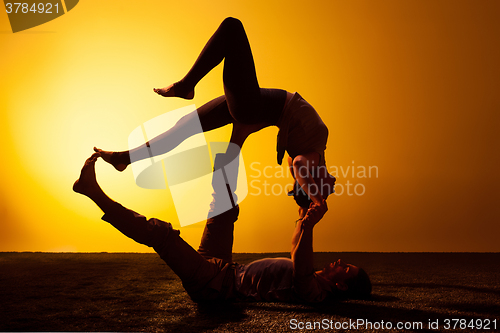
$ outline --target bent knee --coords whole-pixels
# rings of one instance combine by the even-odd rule
[[[232,17],[227,17],[222,23],[223,25],[232,28],[230,29],[243,28],[243,24],[242,23],[239,19]]]
[[[162,247],[169,242],[172,237],[179,236],[180,231],[173,229],[171,224],[167,222],[162,221],[155,218],[148,219],[148,232],[146,241],[148,246],[152,247],[156,249]]]

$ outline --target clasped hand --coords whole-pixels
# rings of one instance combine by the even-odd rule
[[[323,200],[321,204],[311,203],[307,212],[302,222],[304,226],[312,227],[316,224],[323,218],[324,214],[328,211],[328,207],[325,200]]]

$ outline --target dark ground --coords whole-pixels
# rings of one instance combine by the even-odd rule
[[[500,254],[456,253],[316,253],[315,260],[317,268],[336,258],[364,267],[371,276],[374,287],[373,299],[364,301],[340,301],[320,306],[274,303],[236,303],[229,306],[200,307],[189,298],[182,288],[180,281],[156,254],[141,254],[101,253],[97,254],[0,253],[0,331],[141,331],[194,332],[211,331],[228,332],[239,331],[247,332],[312,331],[308,329],[300,330],[298,325],[314,325],[314,321],[330,325],[326,331],[350,332],[359,331],[373,331],[364,326],[336,329],[334,325],[346,325],[359,319],[370,321],[374,327],[387,327],[390,321],[394,331],[419,331],[491,332],[500,330]],[[242,264],[265,257],[289,255],[288,254],[235,254],[234,260]],[[423,329],[395,329],[398,322],[410,324],[421,321]],[[429,321],[439,323],[439,330],[429,330]],[[489,320],[489,330],[479,329],[479,325],[487,325]],[[445,330],[447,324],[454,329]]]

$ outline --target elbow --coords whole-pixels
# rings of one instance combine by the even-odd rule
[[[307,163],[307,159],[303,156],[301,155],[299,155],[295,157],[292,162],[293,167],[296,168],[305,167]]]

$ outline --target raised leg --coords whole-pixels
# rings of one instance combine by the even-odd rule
[[[162,96],[177,96],[186,98],[191,97],[198,82],[210,71],[224,60],[223,80],[225,93],[231,114],[234,119],[244,123],[254,123],[260,121],[250,115],[261,109],[261,94],[252,53],[246,33],[242,24],[237,18],[226,18],[207,43],[192,67],[183,79],[168,87],[154,90]]]
[[[79,178],[73,186],[74,191],[88,197],[96,203],[104,212],[102,219],[110,223],[123,234],[139,243],[152,247],[179,277],[188,293],[195,294],[203,290],[206,286],[221,271],[222,266],[213,261],[208,261],[188,244],[179,236],[180,232],[172,228],[171,224],[157,219],[147,219],[142,215],[126,208],[109,198],[98,185],[95,173],[95,163],[100,154],[95,152],[84,164]]]
[[[224,66],[223,79],[227,98],[227,92],[240,95],[245,98],[252,95],[257,96],[259,92],[259,85],[257,79],[253,57],[246,33],[241,22],[237,19],[233,18],[226,18],[222,23],[203,49],[189,73],[180,81],[188,87],[193,87],[212,69],[216,66],[224,59]]]
[[[170,129],[151,140],[146,144],[141,145],[131,150],[118,152],[106,151],[98,148],[94,148],[101,156],[105,161],[111,164],[119,171],[125,170],[127,166],[133,162],[144,159],[149,158],[151,152],[155,155],[161,155],[173,149],[186,139],[198,133],[196,130],[198,121],[200,122],[203,131],[206,132],[224,126],[233,122],[233,120],[229,112],[225,96],[220,96],[202,106],[195,111],[183,117]],[[153,151],[148,148],[153,145],[156,147]],[[133,156],[133,161],[129,157]]]
[[[275,89],[261,89],[258,84],[253,57],[246,33],[242,24],[239,20],[232,18],[226,18],[205,46],[192,68],[182,80],[169,87],[156,92],[165,96],[175,96],[190,98],[196,84],[212,69],[224,60],[224,67],[223,76],[225,95],[215,99],[197,110],[203,131],[208,131],[225,125],[234,122],[257,125],[264,123],[268,126],[275,124],[279,117],[286,99],[286,91]],[[136,148],[131,151],[116,152],[104,151],[96,148],[105,161],[112,164],[117,170],[123,171],[131,162],[151,157],[151,152],[148,146],[156,145],[153,154],[158,155],[168,152],[194,133],[189,130],[189,124],[195,119],[194,115],[188,115],[182,119],[172,128],[147,143]],[[242,142],[240,133],[235,139]],[[133,156],[133,161],[129,157]]]
[[[218,258],[228,262],[232,262],[232,254],[234,223],[237,219],[239,214],[239,209],[234,191],[236,188],[238,169],[238,160],[234,161],[235,157],[237,160],[239,156],[231,156],[227,154],[217,154],[215,159],[212,185],[214,189],[213,198],[204,231],[198,251],[204,258]],[[233,208],[227,207],[228,197],[229,197]]]

